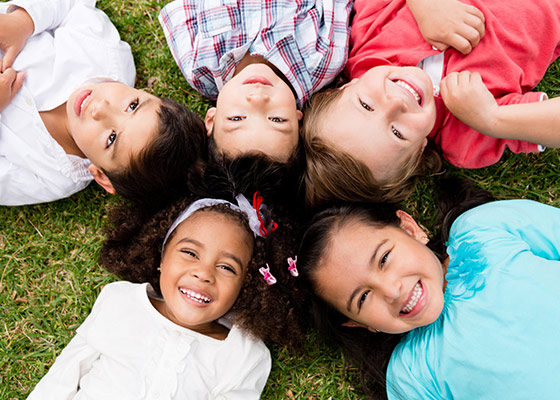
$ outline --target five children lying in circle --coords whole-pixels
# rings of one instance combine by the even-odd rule
[[[0,34],[5,52],[0,79],[1,138],[0,204],[13,205],[50,201],[73,194],[94,178],[106,190],[139,202],[186,178],[205,160],[208,135],[211,150],[230,158],[259,152],[280,163],[290,163],[300,153],[299,133],[303,102],[338,75],[346,60],[351,7],[353,12],[350,54],[345,72],[352,80],[341,87],[313,95],[305,114],[303,132],[308,163],[305,175],[308,206],[313,207],[335,200],[400,200],[409,194],[413,178],[440,165],[439,159],[426,146],[429,138],[450,162],[461,167],[481,167],[497,162],[506,147],[516,152],[530,152],[560,145],[553,133],[555,99],[546,100],[546,94],[531,92],[557,55],[559,2],[548,0],[503,5],[495,0],[444,3],[462,17],[454,32],[461,39],[445,43],[457,46],[446,50],[439,37],[427,41],[426,14],[433,18],[449,13],[422,0],[400,0],[381,4],[365,1],[268,2],[265,11],[257,0],[216,8],[187,1],[173,1],[159,15],[172,53],[191,85],[217,102],[203,121],[181,105],[133,88],[135,73],[131,52],[107,17],[89,0],[61,1],[18,0],[1,4]],[[479,383],[504,373],[527,374],[526,353],[480,365],[488,350],[505,357],[507,349],[487,334],[507,324],[500,305],[519,303],[517,281],[532,282],[537,289],[549,282],[547,273],[523,270],[528,255],[520,251],[503,262],[511,232],[524,232],[511,240],[511,248],[531,249],[534,264],[553,264],[558,261],[554,230],[548,225],[532,230],[520,222],[540,212],[555,220],[558,210],[524,201],[490,204],[468,214],[452,227],[447,258],[426,249],[427,237],[407,213],[399,212],[373,218],[369,209],[335,208],[320,214],[308,232],[298,255],[306,277],[329,312],[322,321],[348,351],[346,327],[359,333],[366,354],[388,375],[376,380],[391,398],[481,396],[464,378],[480,372]],[[144,396],[162,388],[169,398],[200,386],[201,392],[229,398],[258,398],[268,375],[271,355],[255,337],[283,341],[264,329],[263,318],[251,312],[255,304],[275,303],[276,289],[264,290],[257,285],[265,285],[256,269],[260,246],[251,243],[251,211],[221,200],[204,200],[213,204],[185,212],[186,218],[172,226],[168,210],[155,216],[141,235],[153,256],[123,258],[124,264],[114,267],[115,254],[107,256],[106,267],[125,279],[148,284],[116,283],[104,289],[91,315],[29,398],[65,389],[70,397],[78,390],[99,397],[94,390],[141,391]],[[147,330],[153,339],[141,342],[155,365],[147,385],[138,385],[137,372],[144,369],[137,356],[139,343],[118,341],[134,335],[116,331],[110,339],[103,328],[130,317],[124,329]],[[554,363],[558,355],[534,345],[534,336],[547,345],[554,339],[536,324],[531,335],[515,335],[538,362]],[[380,353],[388,359],[375,358],[368,330],[395,334],[411,332],[395,347]],[[226,351],[238,365],[235,376],[203,367],[233,341],[240,352]],[[536,304],[522,303],[516,309],[517,333]],[[464,354],[463,332],[468,331],[481,353]],[[377,373],[363,357],[350,352],[369,380]],[[509,274],[523,277],[519,280],[509,277],[509,297],[496,294],[496,286]],[[524,392],[504,378],[508,385],[480,384],[486,390]],[[66,389],[49,387],[69,369],[74,372]],[[114,389],[98,383],[109,373],[124,377]],[[444,358],[465,361],[451,374]],[[553,388],[530,376],[546,398]],[[543,289],[538,301],[553,304],[554,294]],[[365,237],[380,243],[375,249],[361,244]],[[479,318],[482,322],[476,333],[465,328]],[[220,319],[232,310],[233,328]],[[173,336],[161,352],[160,335]],[[414,270],[419,258],[430,268]],[[416,254],[415,263],[406,262],[405,254]],[[169,235],[161,235],[161,226],[171,226]],[[140,275],[132,266],[140,258]],[[510,211],[502,219],[496,209]],[[201,386],[184,384],[194,378]],[[497,219],[489,226],[488,212]],[[178,271],[176,262],[190,266]],[[174,374],[164,373],[172,365]]]

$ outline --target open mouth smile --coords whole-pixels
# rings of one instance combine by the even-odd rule
[[[424,291],[422,286],[420,282],[417,282],[412,291],[412,294],[410,295],[408,300],[400,312],[402,314],[408,314],[415,308],[419,301]]]
[[[211,303],[212,299],[208,297],[189,289],[185,289],[180,287],[179,290],[183,295],[189,299],[199,303],[202,304],[206,304]]]
[[[419,93],[417,89],[410,84],[402,80],[397,79],[393,81],[395,84],[403,88],[412,94],[412,95],[418,104],[418,105],[422,106],[422,98]]]

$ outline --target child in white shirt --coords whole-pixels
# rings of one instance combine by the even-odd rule
[[[150,282],[142,284],[121,281],[105,286],[86,321],[78,328],[77,333],[27,399],[74,399],[81,398],[104,399],[258,399],[267,379],[271,366],[270,353],[262,342],[239,327],[236,311],[241,304],[262,302],[262,293],[267,293],[267,286],[257,270],[257,264],[264,253],[262,243],[256,243],[262,233],[262,217],[241,194],[236,199],[237,204],[220,199],[206,198],[195,201],[185,200],[157,214],[135,231],[130,241],[123,240],[121,233],[128,228],[118,225],[110,231],[102,253],[102,263],[111,271],[128,280]],[[229,312],[233,325],[223,316]],[[264,320],[269,316],[262,312],[259,319]],[[251,322],[246,322],[243,327],[250,329]]]
[[[0,75],[0,205],[30,204],[51,201],[66,197],[84,188],[93,178],[110,193],[119,193],[134,201],[156,201],[155,193],[161,196],[176,182],[183,182],[205,152],[206,141],[202,119],[177,103],[134,89],[135,69],[130,46],[121,40],[116,29],[102,11],[95,8],[95,0],[16,0],[0,5],[0,57],[4,51]]]

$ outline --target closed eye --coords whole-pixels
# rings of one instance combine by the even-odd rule
[[[107,138],[106,143],[106,149],[112,146],[115,141],[117,137],[117,133],[115,131],[111,131],[111,132]]]
[[[137,98],[129,104],[127,108],[127,111],[130,112],[135,111],[139,104],[139,98]]]
[[[372,108],[367,104],[360,99],[359,98],[360,105],[366,110],[370,112],[372,112],[375,110]]]

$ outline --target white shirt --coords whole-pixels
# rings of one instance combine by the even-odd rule
[[[39,115],[39,111],[48,111],[66,102],[70,94],[85,81],[95,77],[106,77],[133,86],[135,79],[135,68],[130,46],[121,40],[117,30],[103,12],[95,8],[95,0],[17,0],[0,4],[0,12],[5,13],[12,4],[24,8],[34,21],[35,30],[14,62],[13,67],[16,71],[26,71],[26,76],[22,88],[7,107],[0,112],[0,205],[30,204],[51,201],[66,197],[86,187],[92,178],[88,170],[89,161],[66,153],[47,131]],[[0,49],[0,58],[4,55]]]
[[[147,284],[138,284],[122,281],[107,285],[100,294],[91,313],[78,329],[77,333],[30,395],[27,400],[50,399],[94,399],[98,400],[157,399],[234,399],[245,400],[258,399],[268,377],[271,366],[270,353],[263,343],[243,332],[234,325],[225,340],[218,340],[198,333],[175,324],[161,315],[150,303],[147,293]]]

